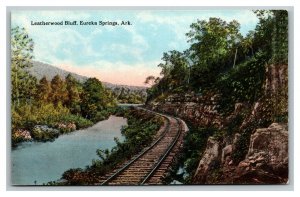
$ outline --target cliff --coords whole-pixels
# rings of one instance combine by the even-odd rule
[[[265,71],[265,78],[263,86],[263,95],[256,102],[250,103],[235,103],[235,109],[229,114],[225,114],[218,111],[219,105],[220,95],[215,93],[207,93],[204,95],[198,95],[190,93],[183,95],[170,95],[165,100],[158,102],[152,102],[149,106],[154,110],[174,115],[179,117],[195,127],[207,128],[212,127],[216,128],[217,132],[210,136],[207,140],[205,149],[202,153],[197,167],[191,181],[192,184],[278,184],[288,183],[288,129],[287,125],[288,103],[288,65],[267,65]]]

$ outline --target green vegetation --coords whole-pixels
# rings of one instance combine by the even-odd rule
[[[146,92],[143,90],[130,90],[132,89],[121,87],[123,88],[116,87],[118,88],[113,89],[112,91],[115,98],[117,99],[118,103],[127,103],[140,104],[144,104],[146,100]]]
[[[87,127],[98,121],[105,119],[113,112],[113,109],[116,105],[116,100],[110,90],[105,89],[100,81],[95,78],[90,78],[82,84],[80,83],[70,74],[64,79],[57,75],[50,81],[44,77],[38,81],[25,70],[32,66],[32,62],[34,46],[33,40],[29,36],[24,28],[16,27],[11,30],[11,71],[12,103],[11,107],[12,117],[12,144],[15,145],[19,142],[32,139],[43,141],[52,140],[62,133],[66,133],[78,129]],[[58,129],[59,133],[54,132],[50,129]],[[35,126],[40,125],[48,126],[49,128]],[[32,138],[26,136],[29,132]]]
[[[192,179],[194,174],[196,170],[202,155],[206,147],[207,140],[209,136],[211,136],[215,135],[218,131],[218,129],[213,127],[205,128],[204,127],[200,128],[195,126],[190,126],[189,131],[185,137],[184,140],[183,150],[179,156],[179,160],[175,166],[173,166],[172,170],[169,176],[165,178],[166,185],[167,184],[169,184],[175,177],[175,179],[180,181],[184,184],[191,184]],[[177,172],[179,168],[183,169],[185,173],[177,174]]]
[[[234,108],[234,104],[238,102],[245,103],[253,103],[259,99],[262,95],[263,91],[262,86],[265,79],[264,74],[265,76],[265,65],[267,61],[265,54],[259,51],[253,57],[248,60],[244,62],[239,64],[238,67],[233,68],[228,71],[221,76],[216,83],[216,87],[217,87],[220,94],[222,95],[219,104],[220,104],[219,111],[224,112],[230,113]]]
[[[122,129],[122,133],[125,137],[124,141],[120,143],[119,139],[115,138],[116,146],[109,150],[108,149],[104,150],[98,149],[96,152],[100,159],[93,161],[91,166],[89,166],[84,170],[79,168],[77,169],[71,169],[67,171],[63,174],[62,178],[68,182],[61,184],[72,185],[88,185],[96,183],[98,177],[102,176],[111,171],[118,165],[130,159],[134,155],[141,151],[145,147],[151,144],[154,136],[159,129],[162,124],[162,118],[141,110],[139,110],[119,108],[117,114],[121,115],[127,118],[128,122],[128,126],[127,126]],[[48,184],[59,184],[54,182]]]
[[[274,10],[268,11],[262,10],[255,12],[260,19],[255,31],[250,31],[244,38],[239,31],[240,25],[236,20],[227,22],[219,18],[210,18],[208,21],[204,20],[199,20],[190,26],[190,31],[186,34],[190,45],[188,49],[182,52],[176,51],[171,51],[164,53],[162,59],[164,61],[157,66],[161,68],[161,77],[156,78],[150,75],[144,82],[153,86],[147,90],[148,95],[147,99],[147,103],[155,100],[159,101],[174,93],[180,94],[188,92],[193,92],[197,95],[204,95],[209,92],[220,95],[220,112],[228,113],[233,110],[233,107],[236,102],[246,102],[251,104],[259,99],[262,95],[262,85],[265,79],[265,66],[268,64],[287,64],[288,44],[288,18],[287,11],[281,10]]]
[[[233,114],[235,103],[242,103],[246,106],[252,106],[256,102],[260,102],[261,114],[256,114],[255,121],[250,122],[241,130],[242,121],[252,113],[249,109],[233,117],[222,129],[213,127],[201,127],[189,124],[190,130],[184,138],[184,149],[178,165],[186,171],[187,177],[181,178],[184,183],[191,183],[193,175],[205,149],[208,137],[213,136],[216,140],[221,141],[226,137],[232,137],[236,132],[240,132],[241,136],[236,143],[236,150],[231,157],[236,165],[245,157],[249,146],[249,139],[253,131],[259,127],[267,127],[272,121],[283,122],[288,122],[288,86],[280,87],[276,94],[266,92],[263,86],[266,79],[266,69],[267,65],[279,66],[288,64],[288,13],[284,10],[260,10],[255,12],[260,21],[254,30],[243,36],[240,31],[240,23],[235,20],[228,22],[219,18],[211,18],[207,20],[199,20],[192,24],[187,35],[189,46],[185,51],[170,51],[163,54],[162,61],[158,66],[161,70],[160,77],[148,76],[144,82],[152,86],[147,91],[147,100],[142,91],[130,92],[127,88],[116,89],[112,91],[105,89],[100,81],[92,77],[82,84],[77,81],[70,75],[63,79],[56,75],[50,82],[45,77],[38,81],[24,70],[31,66],[32,54],[34,44],[24,29],[17,27],[12,29],[12,60],[11,64],[12,92],[12,126],[13,132],[22,129],[29,130],[34,138],[41,141],[53,139],[57,136],[57,128],[60,133],[71,132],[75,123],[76,128],[86,127],[97,121],[105,119],[109,114],[114,113],[125,116],[128,120],[128,126],[123,128],[122,133],[125,137],[124,143],[115,138],[117,145],[111,150],[97,150],[97,154],[100,158],[85,169],[70,169],[63,174],[62,178],[66,180],[66,185],[87,185],[97,183],[99,177],[109,172],[115,167],[130,158],[151,143],[155,134],[162,122],[160,118],[140,111],[120,109],[116,112],[113,108],[117,102],[124,103],[148,103],[163,101],[169,96],[175,94],[179,95],[190,94],[199,96],[216,95],[216,101],[217,109],[221,116],[227,117]],[[212,167],[212,176],[217,179],[220,174],[220,163],[215,163]],[[20,135],[14,135],[16,143],[20,141]],[[49,128],[37,126],[46,124]]]
[[[231,118],[232,122],[224,124],[222,129],[209,127],[205,128],[189,124],[191,128],[185,138],[184,150],[178,166],[173,169],[173,176],[178,178],[177,168],[182,167],[188,176],[179,178],[185,183],[191,183],[191,178],[196,169],[205,148],[208,137],[213,136],[216,140],[221,141],[226,137],[232,137],[236,132],[240,132],[241,136],[236,145],[237,150],[233,155],[234,164],[240,162],[246,155],[249,145],[249,140],[252,133],[257,127],[268,127],[271,122],[288,122],[288,93],[287,78],[281,79],[285,85],[278,87],[275,93],[268,90],[264,87],[266,79],[271,76],[266,76],[267,66],[286,67],[288,63],[288,12],[284,10],[260,10],[255,12],[259,20],[255,30],[250,32],[244,37],[240,32],[240,24],[235,20],[227,22],[219,18],[211,18],[207,20],[200,20],[190,25],[190,31],[186,34],[188,38],[189,48],[182,52],[176,51],[170,51],[163,54],[162,61],[158,66],[161,70],[161,76],[156,78],[152,76],[147,77],[145,83],[152,85],[147,91],[148,95],[146,103],[164,102],[167,97],[171,95],[183,96],[188,94],[205,97],[216,96],[216,104],[219,114],[225,118],[232,114],[236,103],[241,103],[250,108]],[[260,102],[259,109],[253,122],[249,122],[240,130],[243,121],[251,115],[251,106],[256,102]],[[218,177],[220,172],[216,163],[216,167],[213,171],[213,177]]]

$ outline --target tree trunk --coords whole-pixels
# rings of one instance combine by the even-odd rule
[[[236,48],[234,60],[233,69],[235,67],[237,55],[237,50],[239,49]]]

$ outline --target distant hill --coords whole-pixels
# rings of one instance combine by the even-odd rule
[[[28,69],[29,73],[34,76],[39,80],[44,76],[48,79],[46,80],[52,80],[52,79],[55,75],[59,75],[64,78],[69,74],[70,74],[80,82],[83,82],[87,80],[88,78],[88,77],[80,75],[66,71],[57,67],[53,66],[52,65],[36,61],[33,61],[33,65],[32,67]]]
[[[46,76],[47,80],[51,80],[57,74],[64,78],[69,74],[72,74],[74,78],[76,78],[80,83],[84,82],[89,78],[75,73],[70,72],[48,64],[37,61],[33,61],[33,65],[32,67],[28,69],[29,73],[34,76],[39,80],[44,76]],[[140,91],[146,92],[146,87],[138,86],[133,86],[114,84],[110,83],[101,81],[105,87],[113,90],[117,88],[119,89],[124,88],[128,89],[132,91]]]

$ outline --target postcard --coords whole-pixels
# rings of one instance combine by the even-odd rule
[[[96,186],[185,185],[288,184],[289,179],[288,124],[288,10],[234,9],[177,9],[79,10],[19,10],[11,10],[10,44],[11,104],[11,186]]]

